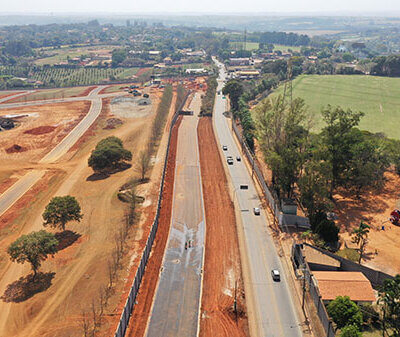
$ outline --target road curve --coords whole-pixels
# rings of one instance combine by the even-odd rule
[[[274,336],[297,337],[302,336],[302,330],[296,312],[287,280],[288,276],[283,267],[267,225],[268,221],[263,211],[259,216],[254,215],[253,208],[262,206],[253,181],[244,162],[235,161],[233,165],[227,165],[224,159],[234,190],[233,194],[238,204],[243,229],[247,263],[249,268],[250,291],[246,291],[246,297],[252,296],[252,307],[248,308],[250,325],[255,327],[254,336]],[[223,152],[223,158],[228,155],[234,158],[242,155],[233,137],[228,120],[223,114],[227,109],[226,99],[221,95],[217,95],[213,117],[216,134],[221,146],[226,145],[229,149]],[[218,90],[222,90],[223,85],[226,75],[223,65],[215,59],[214,61],[220,68],[220,75],[218,79]],[[271,275],[271,269],[279,269],[281,273],[281,282],[273,282]],[[243,184],[248,185],[248,189],[244,190],[239,187]]]
[[[105,86],[99,86],[93,90],[88,96],[78,98],[81,100],[91,100],[91,106],[87,114],[71,132],[65,137],[48,153],[38,162],[41,163],[54,163],[70,150],[70,149],[88,129],[98,117],[100,115],[102,108],[102,100],[98,94]],[[42,178],[45,172],[44,170],[35,170],[26,174],[22,177],[13,185],[3,193],[0,196],[0,216],[6,211],[32,187],[37,182]],[[22,103],[15,103],[16,105],[20,106]],[[41,105],[49,103],[41,102]],[[59,100],[50,100],[52,102]],[[71,99],[63,99],[67,101]]]

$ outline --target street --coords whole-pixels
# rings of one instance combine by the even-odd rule
[[[250,291],[246,288],[246,298],[251,297],[247,303],[252,303],[253,308],[248,306],[250,331],[259,336],[302,336],[302,332],[287,282],[286,274],[267,226],[268,221],[263,210],[260,215],[256,216],[253,211],[254,207],[261,207],[261,203],[252,179],[243,161],[236,161],[237,156],[242,156],[230,130],[229,119],[223,115],[228,109],[226,102],[222,94],[216,96],[215,110],[213,115],[216,134],[221,147],[227,145],[227,151],[223,151],[224,158],[229,155],[235,159],[233,165],[227,165],[225,160],[229,173],[228,180],[231,179],[233,187],[233,194],[239,206],[246,250],[247,262],[249,267]],[[217,91],[222,90],[226,76],[225,70],[220,62],[214,60],[220,68]],[[273,281],[271,275],[271,269],[278,269],[281,274],[281,282]],[[247,185],[249,189],[241,189],[239,185]]]

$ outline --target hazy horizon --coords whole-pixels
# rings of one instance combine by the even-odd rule
[[[305,15],[309,14],[318,15],[324,14],[337,15],[373,15],[395,16],[400,15],[400,1],[394,0],[383,0],[378,2],[374,0],[338,0],[330,2],[322,2],[318,0],[305,0],[301,2],[294,0],[267,1],[263,0],[254,0],[251,4],[240,1],[221,0],[217,1],[205,0],[201,2],[180,0],[174,2],[163,0],[149,0],[145,2],[122,0],[107,1],[103,0],[72,0],[64,2],[49,0],[37,0],[31,3],[24,0],[15,0],[3,3],[0,15],[10,14],[15,15],[28,14],[32,15],[55,14],[75,15],[82,14],[93,14],[97,15],[111,13],[125,15],[184,15],[209,14],[222,15],[226,14],[259,15]]]

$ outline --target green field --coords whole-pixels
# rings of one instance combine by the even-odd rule
[[[42,48],[37,50],[46,50],[46,53],[52,55],[52,56],[45,57],[35,60],[35,65],[44,65],[46,64],[53,65],[62,61],[67,61],[68,57],[72,58],[81,56],[82,55],[87,55],[91,53],[95,53],[99,51],[111,51],[115,48],[114,46],[100,45],[98,46],[76,46],[70,47],[68,46],[57,49],[48,49]]]
[[[259,43],[255,42],[246,42],[246,50],[250,51],[255,50],[257,50],[259,47]],[[230,42],[230,46],[234,49],[236,50],[240,50],[244,48],[244,42]]]
[[[290,46],[284,45],[274,44],[274,51],[278,51],[278,50],[282,52],[287,52],[289,49],[295,52],[299,52],[301,48],[302,47],[296,46]]]
[[[314,131],[318,131],[323,125],[320,112],[322,107],[328,104],[335,105],[366,113],[359,125],[360,129],[367,130],[373,132],[382,132],[391,138],[400,139],[400,78],[377,77],[360,75],[302,75],[295,79],[293,83],[293,96],[303,98],[310,109],[314,117]],[[271,95],[273,96],[283,92],[283,87],[281,86]]]

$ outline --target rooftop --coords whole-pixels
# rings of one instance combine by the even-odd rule
[[[333,300],[338,296],[349,296],[352,301],[373,302],[376,300],[371,284],[367,278],[361,272],[327,271],[313,271],[313,275],[317,281],[322,300]]]

